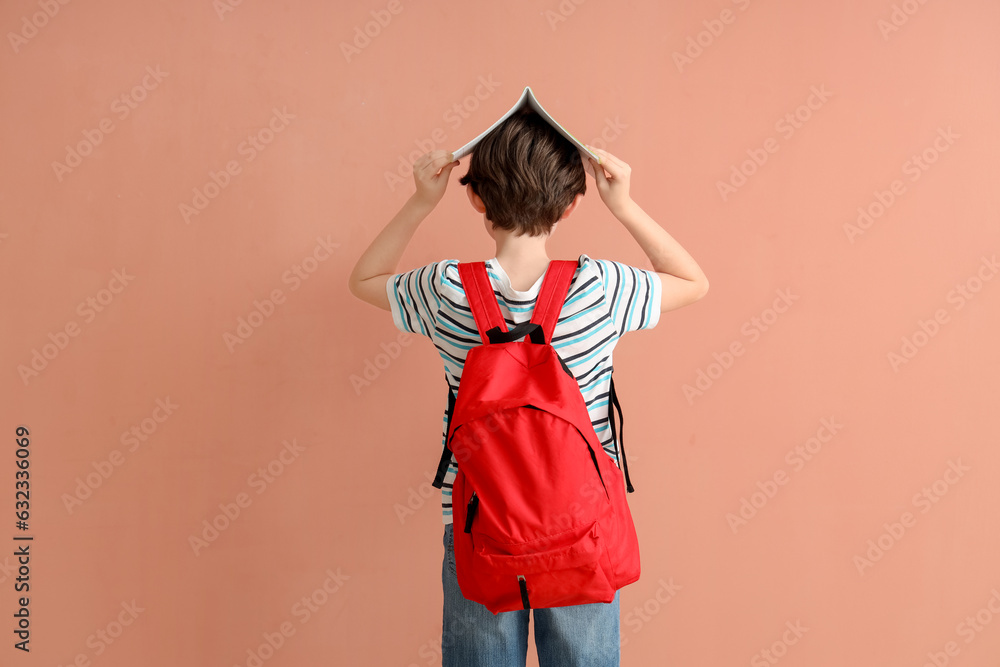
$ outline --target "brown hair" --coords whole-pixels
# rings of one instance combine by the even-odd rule
[[[463,185],[471,185],[473,192],[481,198],[485,206],[487,219],[497,228],[513,231],[518,235],[540,236],[548,233],[577,195],[586,193],[586,174],[578,149],[535,112],[528,109],[514,114],[482,139],[472,153],[468,172],[458,180]]]

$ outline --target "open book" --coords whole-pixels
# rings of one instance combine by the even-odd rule
[[[592,158],[596,161],[600,162],[600,157],[586,148],[584,144],[578,140],[549,115],[540,104],[529,86],[525,88],[516,104],[485,131],[471,141],[454,152],[454,159],[458,160],[472,152],[476,145],[489,133],[522,107],[527,106],[536,112],[563,136],[578,148],[584,165],[587,171],[593,176],[592,168],[587,158]]]

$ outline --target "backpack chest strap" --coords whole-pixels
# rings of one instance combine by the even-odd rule
[[[465,290],[473,316],[483,344],[494,342],[489,332],[498,328],[500,333],[507,333],[508,329],[495,295],[486,268],[485,262],[458,263],[460,279]],[[529,322],[539,325],[544,335],[544,342],[551,343],[555,327],[579,262],[571,260],[551,260],[548,266]],[[502,341],[507,342],[508,337],[503,337]]]

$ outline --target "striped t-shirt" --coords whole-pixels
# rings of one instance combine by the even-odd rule
[[[657,273],[606,260],[597,260],[581,255],[566,299],[557,322],[551,343],[578,380],[597,436],[606,453],[615,460],[616,452],[609,424],[609,396],[613,349],[621,336],[630,331],[653,328],[659,320],[662,285]],[[429,336],[443,361],[447,384],[457,394],[466,355],[470,349],[482,344],[459,274],[456,260],[445,260],[389,277],[386,286],[394,324],[401,331]],[[487,271],[508,329],[530,319],[544,275],[527,291],[514,290],[507,275],[497,259],[486,260]],[[458,468],[453,457],[442,487],[443,523],[452,523],[452,484]],[[441,445],[443,449],[447,436],[447,412],[445,408]]]

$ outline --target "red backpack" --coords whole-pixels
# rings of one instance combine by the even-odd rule
[[[483,344],[468,351],[457,395],[450,395],[447,438],[433,486],[440,488],[453,454],[459,468],[453,486],[454,549],[458,582],[465,598],[485,605],[492,613],[612,601],[617,590],[639,579],[640,571],[637,536],[625,496],[622,472],[601,448],[577,380],[549,342],[578,263],[574,261],[551,261],[530,320],[508,331],[483,262],[457,265]],[[612,383],[610,400],[622,415]],[[628,492],[633,491],[624,463]],[[612,419],[612,437],[617,440]]]

